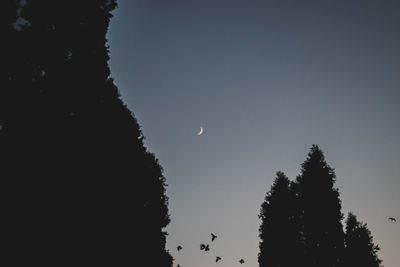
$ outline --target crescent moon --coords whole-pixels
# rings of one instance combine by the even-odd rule
[[[198,135],[201,135],[203,132],[203,127],[200,127],[200,131],[196,134]]]

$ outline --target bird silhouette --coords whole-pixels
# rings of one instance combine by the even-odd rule
[[[221,257],[217,256],[216,258],[216,262],[217,262],[222,259],[221,258]]]
[[[396,222],[396,219],[393,217],[389,217],[388,220],[395,222]]]
[[[204,250],[206,246],[204,244],[200,244],[200,250]]]
[[[177,249],[179,252],[182,248],[183,247],[179,245],[178,247],[177,245]]]
[[[204,248],[205,251],[209,251],[210,249],[208,243]]]
[[[245,261],[242,259],[240,259],[239,262],[241,264],[243,264]]]
[[[211,237],[212,237],[211,241],[213,242],[217,237],[215,234],[211,233]]]

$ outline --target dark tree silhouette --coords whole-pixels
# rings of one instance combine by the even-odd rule
[[[275,266],[285,267],[294,266],[303,266],[304,260],[303,248],[298,221],[296,214],[295,196],[293,191],[290,187],[290,182],[283,172],[277,172],[276,178],[261,207],[261,211],[259,216],[262,221],[259,231],[259,236],[261,240],[259,247],[260,251],[258,257],[259,267]]]
[[[7,0],[1,3],[7,15],[2,17],[2,27],[5,31],[6,37],[3,65],[5,71],[1,78],[0,101],[0,160],[5,202],[4,222],[8,225],[4,230],[8,235],[4,240],[15,265],[20,267],[23,260],[43,265],[56,266],[66,263],[84,265],[123,265],[172,266],[172,258],[165,249],[166,233],[162,230],[169,222],[164,178],[161,167],[154,155],[145,148],[141,131],[136,119],[123,103],[110,75],[108,50],[105,37],[112,11],[116,6],[115,0],[69,1],[27,0],[20,13],[16,1]],[[19,12],[24,20],[19,29],[13,26]]]
[[[348,267],[354,266],[373,267],[380,267],[382,262],[378,257],[377,252],[380,250],[378,245],[374,245],[372,236],[370,231],[365,223],[359,222],[356,217],[353,213],[349,213],[346,222],[346,226],[345,241],[346,245],[345,252],[345,266]]]
[[[317,145],[313,145],[306,161],[302,164],[301,173],[296,180],[297,193],[300,207],[300,218],[302,226],[302,230],[308,262],[307,266],[332,266],[330,267],[342,266],[343,261],[344,239],[343,227],[341,221],[343,216],[341,212],[341,203],[338,189],[334,188],[335,176],[334,170],[326,163],[323,153]]]
[[[343,266],[347,267],[354,266],[381,267],[381,261],[377,255],[379,247],[373,244],[372,236],[366,224],[357,221],[356,217],[350,213],[346,222],[346,234],[343,233],[341,207],[338,189],[334,188],[335,174],[332,168],[326,163],[323,152],[317,146],[313,145],[307,159],[302,165],[301,173],[294,182],[290,182],[282,172],[278,172],[276,178],[261,207],[261,212],[259,216],[262,220],[260,228],[260,251],[258,257],[260,267],[273,266],[313,266],[317,267],[324,266]]]

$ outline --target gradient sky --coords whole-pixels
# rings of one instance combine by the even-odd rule
[[[281,0],[272,1],[168,0],[119,0],[119,7],[114,13],[108,35],[111,54],[111,66],[112,74],[125,102],[134,113],[142,127],[148,148],[159,158],[167,180],[171,222],[167,229],[169,233],[167,246],[176,262],[183,267],[215,266],[215,255],[221,256],[220,267],[239,266],[238,259],[243,258],[247,261],[242,267],[256,267],[259,241],[258,235],[260,206],[278,170],[284,171],[290,179],[294,179],[312,144],[317,143],[324,152],[328,163],[335,169],[344,214],[352,210],[359,219],[367,223],[381,249],[379,255],[385,267],[399,267],[400,223],[389,223],[387,216],[400,217],[400,2],[396,0],[291,1]],[[199,244],[209,242],[211,231],[219,235],[208,253],[199,250]],[[197,137],[200,125],[204,127],[204,134]],[[175,247],[180,244],[184,249],[178,253]]]

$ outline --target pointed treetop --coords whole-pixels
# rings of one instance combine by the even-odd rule
[[[346,221],[346,233],[354,232],[355,229],[359,227],[360,223],[358,221],[356,216],[351,212],[349,212]]]
[[[317,144],[313,144],[311,148],[307,158],[303,165],[307,163],[308,162],[314,162],[325,163],[326,165],[325,158],[324,154]]]
[[[334,182],[335,184],[336,176],[333,168],[329,166],[325,159],[324,154],[317,144],[313,144],[311,148],[307,158],[301,165],[301,174],[296,177],[297,183],[301,180],[310,180],[306,177],[310,177],[313,182],[316,182],[315,178],[322,178],[322,177],[329,178],[325,181],[329,183],[329,187],[333,187]],[[318,179],[316,180],[322,180]]]
[[[276,178],[274,182],[273,187],[278,187],[282,186],[287,187],[290,183],[290,181],[288,177],[282,171],[278,171],[276,174]]]

